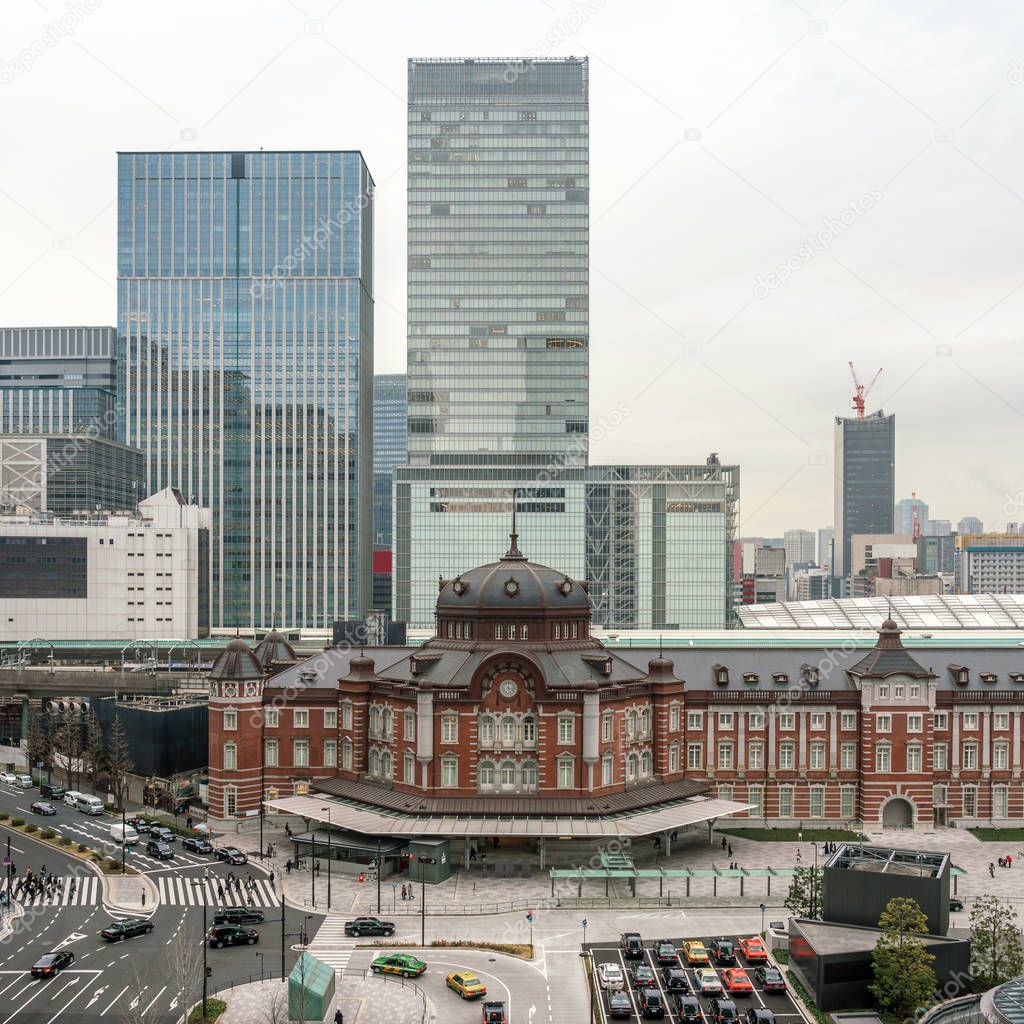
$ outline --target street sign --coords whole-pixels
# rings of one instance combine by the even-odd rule
[[[764,913],[766,909],[766,905],[762,902],[759,906],[760,912]]]
[[[589,923],[587,918],[584,918],[581,923],[583,928],[584,928],[588,927],[588,923]]]
[[[532,910],[531,910],[527,912],[526,917],[527,920],[532,923],[534,919],[534,915]]]

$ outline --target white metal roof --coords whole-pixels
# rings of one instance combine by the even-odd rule
[[[719,799],[694,799],[614,817],[518,817],[462,816],[424,817],[405,814],[393,814],[328,798],[304,796],[273,799],[265,802],[268,811],[295,814],[309,820],[371,835],[460,837],[485,835],[560,838],[640,837],[693,825],[749,809],[750,805]]]

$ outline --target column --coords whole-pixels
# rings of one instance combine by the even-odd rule
[[[540,865],[540,869],[542,872],[545,868],[546,840],[543,836],[538,839],[538,846]]]
[[[981,766],[982,770],[987,772],[991,766],[991,753],[990,722],[991,714],[990,710],[985,710],[982,714],[982,747]]]
[[[707,770],[709,775],[713,775],[716,762],[715,758],[714,741],[715,732],[714,727],[714,712],[709,708],[707,712],[706,745],[707,745],[706,760]]]
[[[434,754],[433,692],[429,690],[420,690],[417,694],[416,758],[420,766],[421,788],[428,788],[429,781],[428,770]]]
[[[838,743],[838,713],[833,709],[829,714],[830,723],[829,744],[829,767],[830,771],[837,771],[839,762],[838,759],[839,748]]]
[[[584,692],[583,696],[582,753],[582,758],[586,768],[586,786],[588,792],[593,792],[594,772],[594,766],[598,759],[599,753],[599,694],[594,690]]]
[[[807,765],[807,713],[802,710],[798,712],[798,766],[801,771],[806,771]]]
[[[1021,751],[1021,713],[1015,710],[1012,714],[1012,749],[1011,766],[1014,770],[1014,777],[1019,776],[1019,771]]]
[[[777,762],[776,759],[776,728],[777,710],[774,706],[768,709],[767,758],[767,767],[769,771],[775,771]]]
[[[737,746],[736,763],[737,769],[741,772],[746,768],[746,745],[745,741],[746,723],[746,711],[737,711]]]
[[[960,720],[961,712],[955,705],[951,711],[952,721],[951,756],[951,766],[953,771],[958,771],[960,767]]]

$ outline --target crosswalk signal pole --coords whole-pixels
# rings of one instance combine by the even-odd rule
[[[122,824],[121,843],[122,847],[121,868],[121,874],[124,875],[126,870],[125,863],[127,845],[126,838],[126,815],[122,799]]]
[[[282,894],[280,898],[281,918],[281,968],[282,980],[285,980],[285,952],[286,944],[285,921],[285,905],[283,893],[283,883],[282,886]]]

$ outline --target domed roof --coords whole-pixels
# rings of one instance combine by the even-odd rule
[[[292,647],[283,635],[275,629],[271,629],[252,652],[266,671],[275,665],[288,665],[293,664],[298,660]]]
[[[568,577],[565,573],[528,560],[518,549],[517,534],[512,532],[510,550],[498,561],[469,570],[450,580],[440,580],[436,611],[439,616],[481,613],[516,616],[553,614],[590,615],[590,601],[586,584]]]
[[[211,669],[209,678],[219,680],[239,680],[262,679],[265,674],[262,667],[245,641],[236,636],[216,658]]]

